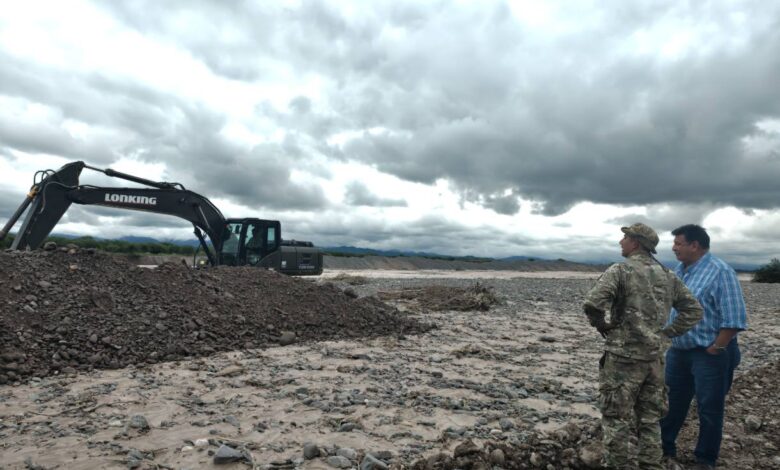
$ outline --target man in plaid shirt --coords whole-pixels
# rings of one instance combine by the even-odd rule
[[[722,436],[725,399],[732,383],[734,372],[740,361],[737,333],[747,328],[747,317],[742,291],[735,272],[727,263],[709,253],[710,240],[706,231],[700,225],[683,225],[671,232],[675,236],[673,250],[680,263],[675,271],[704,308],[704,315],[701,321],[685,334],[672,339],[672,346],[667,353],[665,379],[668,388],[669,408],[667,416],[661,420],[662,442],[664,454],[672,467],[676,464],[676,438],[686,418],[692,398],[696,396],[699,418],[699,431],[698,440],[694,453],[698,469],[714,469],[719,453]],[[669,325],[679,314],[672,308]]]

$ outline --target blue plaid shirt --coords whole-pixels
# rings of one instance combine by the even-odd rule
[[[708,253],[686,269],[682,263],[678,265],[675,271],[677,275],[686,285],[703,307],[704,315],[701,321],[685,334],[672,339],[672,347],[679,349],[691,349],[697,347],[708,347],[714,342],[720,330],[724,328],[742,330],[747,329],[747,315],[741,287],[734,270],[722,260]],[[672,322],[678,314],[676,310],[672,309],[668,325]]]

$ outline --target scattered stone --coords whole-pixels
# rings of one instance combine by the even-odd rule
[[[357,451],[351,448],[345,448],[347,447],[343,448],[339,448],[336,453],[336,455],[344,457],[350,460],[354,460],[357,459]]]
[[[194,447],[199,448],[205,448],[209,446],[209,440],[205,438],[199,438],[194,441]]]
[[[132,469],[137,468],[141,466],[144,459],[145,458],[142,452],[137,449],[133,448],[128,451],[126,459],[128,468]]]
[[[305,460],[311,460],[320,456],[320,451],[319,447],[315,444],[310,442],[304,444],[303,452],[303,456]]]
[[[760,417],[753,415],[749,415],[745,417],[745,428],[748,432],[755,433],[761,429],[762,425],[762,420]]]
[[[148,431],[150,428],[149,424],[146,418],[142,415],[135,415],[130,418],[128,423],[128,427],[132,429],[136,429],[142,432]]]
[[[491,464],[495,466],[502,467],[505,463],[506,459],[503,450],[499,449],[494,449],[490,454],[489,459]]]
[[[364,457],[360,465],[360,470],[388,470],[388,465],[383,461],[377,458],[371,454],[367,453]]]
[[[213,459],[213,463],[217,465],[241,461],[244,460],[244,454],[241,452],[227,445],[222,444],[219,448],[215,454]]]
[[[326,460],[327,464],[335,468],[349,468],[353,465],[350,460],[342,456],[335,455],[333,456],[329,456]]]
[[[454,452],[454,457],[456,458],[478,453],[481,451],[480,447],[476,445],[473,441],[469,439],[455,447]]]
[[[580,450],[579,455],[580,460],[582,461],[586,468],[600,468],[603,456],[603,452],[600,447],[594,446],[587,446],[589,447],[584,447]]]
[[[338,430],[338,432],[350,432],[359,427],[358,426],[358,425],[354,423],[350,422],[346,422],[341,424]]]
[[[279,339],[279,343],[282,347],[283,346],[289,345],[295,343],[296,339],[296,335],[295,332],[287,331],[283,331]]]

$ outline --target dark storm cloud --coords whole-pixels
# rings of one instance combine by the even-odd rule
[[[179,178],[187,187],[194,186],[207,197],[226,197],[249,207],[288,209],[309,209],[322,207],[326,202],[320,187],[311,181],[292,181],[291,167],[285,160],[289,153],[298,151],[291,139],[280,144],[249,150],[238,146],[221,135],[226,119],[214,111],[138,84],[100,75],[71,73],[66,81],[58,80],[60,71],[6,57],[10,66],[0,68],[0,94],[45,105],[55,110],[49,121],[21,122],[0,114],[0,146],[11,151],[42,152],[107,167],[122,155],[131,155],[151,163],[164,162],[173,178]],[[93,139],[79,140],[70,135],[61,125],[67,119],[74,119],[106,131]],[[109,185],[124,186],[123,182],[115,180]]]
[[[508,190],[534,202],[540,213],[560,214],[581,200],[614,204],[650,204],[663,202],[729,204],[744,207],[778,207],[780,164],[776,148],[747,158],[743,142],[766,132],[755,125],[763,119],[780,119],[780,90],[775,84],[780,68],[780,7],[761,3],[758,9],[746,4],[741,12],[728,5],[679,5],[675,2],[613,2],[598,13],[583,11],[586,20],[570,34],[547,39],[512,21],[505,3],[444,9],[434,3],[375,2],[351,15],[330,2],[310,2],[282,9],[262,4],[197,2],[108,4],[124,22],[138,30],[177,40],[218,73],[237,79],[260,78],[265,60],[282,61],[303,73],[323,75],[328,81],[327,96],[295,98],[287,110],[261,109],[261,113],[316,142],[339,132],[382,127],[387,133],[364,133],[344,148],[318,147],[330,157],[362,161],[406,180],[428,183],[444,177],[463,192],[481,194],[482,205],[506,214],[516,210],[514,199],[494,197]],[[622,51],[626,42],[672,17],[695,25],[711,22],[718,37],[745,35],[736,46],[723,42],[721,51],[695,52],[670,60]],[[218,32],[230,26],[234,34],[209,36],[179,29],[185,16]],[[742,13],[754,27],[749,32],[730,19]],[[656,37],[657,47],[668,37]],[[711,45],[704,36],[702,50]],[[760,20],[775,17],[775,24]]]
[[[674,204],[672,205],[652,206],[648,207],[645,214],[630,214],[605,221],[620,226],[627,226],[637,222],[644,223],[651,226],[660,234],[670,232],[681,225],[690,224],[702,225],[705,218],[718,207],[710,204]]]
[[[580,201],[619,204],[647,204],[667,202],[729,204],[745,207],[777,207],[780,166],[775,149],[747,158],[744,140],[766,133],[756,125],[766,119],[780,119],[780,93],[774,82],[780,71],[780,27],[771,24],[746,32],[727,22],[731,12],[721,8],[616,2],[598,21],[554,42],[534,44],[522,27],[508,20],[501,3],[492,8],[434,10],[432,6],[384,4],[354,19],[323,3],[307,4],[306,8],[285,10],[283,26],[276,26],[259,38],[247,33],[246,41],[274,41],[267,54],[276,59],[281,57],[302,70],[331,77],[329,95],[319,99],[332,108],[317,116],[308,98],[295,101],[287,112],[265,111],[281,125],[307,133],[314,140],[339,131],[383,127],[388,133],[364,133],[343,149],[333,148],[328,155],[362,161],[407,180],[428,183],[445,177],[462,190],[482,193],[484,205],[509,214],[514,209],[511,199],[497,201],[492,195],[508,190],[536,202],[541,213],[558,214]],[[626,40],[664,19],[663,11],[690,21],[711,21],[721,27],[720,35],[749,34],[736,46],[669,59],[619,52]],[[228,50],[253,62],[243,46],[222,44]],[[746,8],[743,14],[779,18],[777,14]],[[390,40],[385,33],[394,27],[403,33],[401,40]],[[273,13],[254,12],[259,21]],[[191,46],[205,55],[208,49]]]
[[[401,198],[398,199],[384,198],[379,197],[375,194],[367,187],[362,183],[354,181],[346,186],[345,203],[349,205],[356,206],[389,207],[407,207],[406,201]]]

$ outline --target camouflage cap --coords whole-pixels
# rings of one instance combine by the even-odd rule
[[[656,253],[656,247],[659,242],[659,238],[656,232],[650,227],[642,223],[635,223],[628,227],[622,227],[621,231],[625,234],[634,238],[646,249],[651,253]]]

